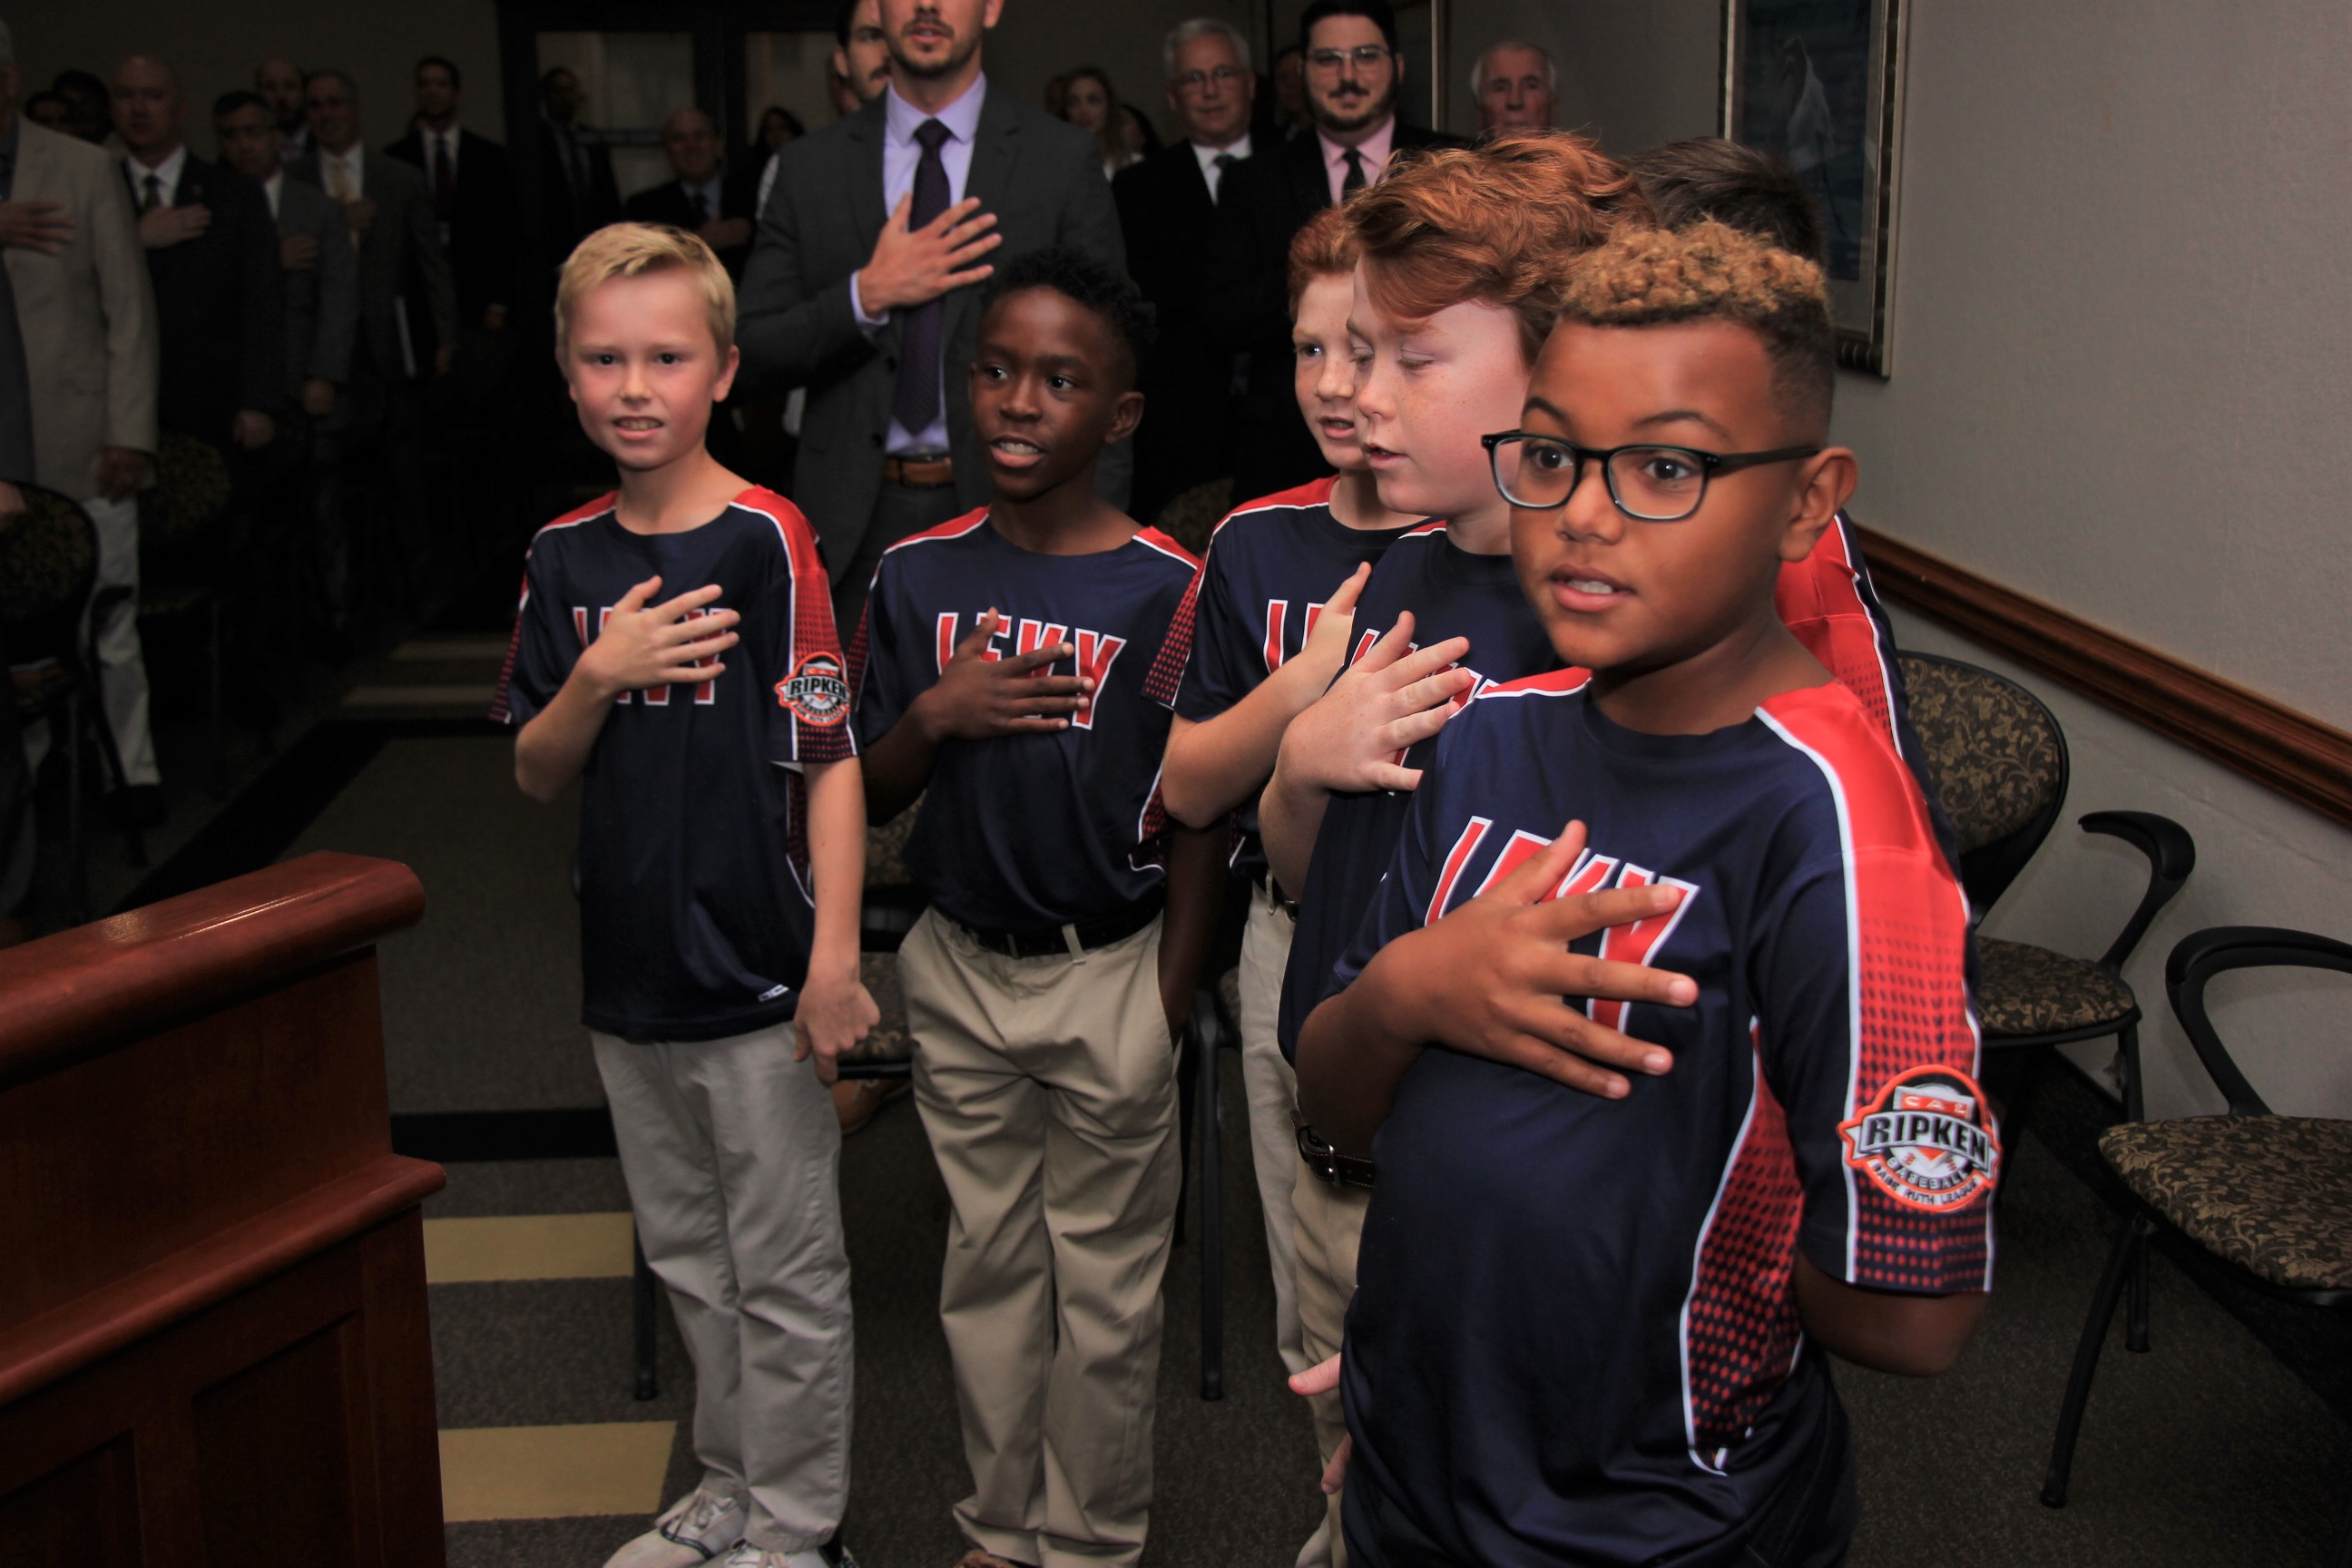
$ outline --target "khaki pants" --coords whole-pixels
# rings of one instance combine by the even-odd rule
[[[984,951],[952,922],[929,910],[908,934],[898,955],[912,1035],[914,1090],[953,1210],[941,1286],[941,1318],[953,1362],[966,1455],[975,1490],[953,1510],[966,1538],[992,1553],[1046,1568],[1137,1563],[1143,1550],[1151,1495],[1155,1394],[1162,1321],[1161,1284],[1181,1183],[1174,1053],[1157,985],[1160,924],[1082,955],[1013,959]]]
[[[696,1374],[694,1448],[710,1490],[746,1500],[748,1541],[769,1550],[793,1552],[819,1546],[838,1531],[847,1487],[852,1374],[849,1272],[838,1201],[839,1123],[810,1063],[793,1063],[793,1027],[789,1024],[716,1041],[643,1045],[596,1033],[593,1037],[641,1244],[650,1267],[665,1284]]]
[[[1254,1164],[1262,1205],[1275,1294],[1276,1350],[1286,1371],[1295,1374],[1316,1363],[1304,1349],[1298,1301],[1294,1191],[1302,1167],[1291,1118],[1296,1103],[1296,1074],[1280,1051],[1277,1036],[1280,991],[1296,928],[1296,917],[1281,908],[1262,886],[1253,889],[1239,963],[1239,1027]],[[1297,1555],[1295,1568],[1319,1568],[1331,1561],[1333,1535],[1328,1522],[1319,1525]]]
[[[1370,1194],[1366,1189],[1328,1184],[1317,1177],[1295,1153],[1297,1281],[1303,1346],[1311,1363],[1325,1360],[1341,1350],[1345,1316],[1355,1289],[1359,1244]],[[1347,1433],[1340,1396],[1336,1390],[1311,1399],[1318,1450],[1327,1464]],[[1342,1494],[1328,1497],[1323,1533],[1334,1568],[1347,1568],[1341,1515]]]

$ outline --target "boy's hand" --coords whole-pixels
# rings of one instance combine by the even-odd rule
[[[1335,1354],[1327,1360],[1288,1378],[1287,1384],[1295,1394],[1309,1397],[1336,1392],[1341,1379],[1343,1354]],[[1341,1491],[1352,1451],[1352,1435],[1343,1435],[1320,1479],[1321,1490],[1328,1496]]]
[[[1410,651],[1413,620],[1409,611],[1319,699],[1293,720],[1282,742],[1280,770],[1288,784],[1332,793],[1415,789],[1421,772],[1401,766],[1400,758],[1412,745],[1440,731],[1477,681],[1472,671],[1453,667],[1470,648],[1467,638],[1454,637],[1419,651]]]
[[[1043,672],[1056,660],[1074,657],[1075,649],[1067,643],[1041,647],[1025,654],[993,659],[984,657],[987,645],[1003,623],[993,607],[984,615],[976,629],[958,645],[937,681],[914,704],[931,741],[980,740],[1014,734],[1058,731],[1069,728],[1068,716],[1082,708],[1094,689],[1094,680],[1073,676],[1052,676]]]
[[[607,699],[647,687],[698,683],[713,679],[724,671],[716,656],[740,639],[732,628],[740,618],[732,609],[696,615],[722,594],[719,585],[706,585],[647,609],[646,602],[662,584],[658,575],[636,584],[612,610],[575,665],[575,675],[589,681]]]
[[[878,1007],[860,981],[855,960],[844,969],[811,973],[805,979],[794,1019],[796,1063],[814,1057],[819,1081],[828,1086],[836,1081],[838,1058],[862,1041],[878,1022]]]
[[[1659,1076],[1672,1069],[1672,1055],[1654,1043],[1637,1040],[1592,1020],[1565,998],[1594,996],[1684,1007],[1696,1000],[1696,984],[1681,974],[1570,952],[1567,943],[1601,929],[1664,915],[1680,904],[1682,891],[1665,886],[1611,890],[1541,901],[1566,879],[1585,842],[1584,826],[1570,822],[1559,837],[1471,902],[1383,949],[1365,972],[1383,968],[1381,994],[1405,1002],[1397,1032],[1534,1072],[1586,1093],[1618,1099],[1631,1091],[1622,1071]]]
[[[1306,667],[1326,686],[1339,671],[1352,639],[1355,608],[1371,573],[1370,563],[1360,564],[1326,602],[1294,662]]]

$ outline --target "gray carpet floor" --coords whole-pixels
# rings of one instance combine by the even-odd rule
[[[2031,1133],[2020,1141],[2002,1214],[1999,1285],[1982,1332],[1956,1373],[1926,1384],[1839,1369],[1860,1442],[1864,1510],[1854,1563],[2110,1565],[2318,1563],[2352,1480],[2352,1436],[2324,1400],[2166,1258],[2154,1265],[2153,1353],[2129,1356],[2114,1334],[2085,1425],[2070,1509],[2046,1510],[2035,1498],[2058,1402],[2084,1310],[2118,1220],[2068,1160],[2104,1111],[2082,1082],[2056,1076],[2037,1114],[2063,1152]],[[426,921],[383,950],[387,1028],[395,1110],[493,1110],[595,1104],[595,1079],[578,1017],[575,915],[569,890],[570,812],[530,807],[512,788],[509,746],[497,739],[394,740],[296,846],[394,856],[415,866],[428,891]],[[845,1146],[842,1167],[857,1319],[857,1407],[848,1539],[868,1568],[946,1568],[962,1549],[947,1511],[964,1486],[948,1362],[934,1308],[947,1211],[913,1108],[901,1100]],[[1198,1399],[1197,1247],[1179,1247],[1168,1276],[1169,1321],[1159,1395],[1158,1491],[1148,1564],[1285,1564],[1318,1513],[1305,1411],[1282,1387],[1237,1082],[1227,1074],[1223,1195],[1230,1264],[1229,1396],[1213,1405]],[[690,1372],[666,1330],[659,1400],[631,1399],[627,1280],[436,1285],[432,1293],[437,1386],[445,1426],[682,1417],[690,1404]],[[434,1215],[608,1210],[626,1201],[611,1160],[457,1164]],[[450,1526],[452,1568],[593,1568],[646,1521],[617,1518]],[[673,1493],[694,1474],[682,1437],[670,1463]]]

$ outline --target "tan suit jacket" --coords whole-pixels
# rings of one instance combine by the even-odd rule
[[[152,453],[155,448],[160,340],[147,266],[115,155],[21,119],[12,200],[58,199],[75,226],[73,240],[55,257],[16,247],[4,253],[22,333],[32,398],[37,482],[79,500],[95,495],[100,451],[108,446]]]

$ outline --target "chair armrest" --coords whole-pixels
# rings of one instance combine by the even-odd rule
[[[2186,829],[2170,819],[2156,814],[2129,811],[2089,813],[2078,824],[2085,831],[2120,838],[2140,851],[2150,862],[2149,882],[2138,904],[2105,953],[2097,962],[2100,968],[2117,974],[2164,906],[2175,897],[2193,871],[2196,861],[2195,845]]]
[[[2250,967],[2298,966],[2352,973],[2352,945],[2316,934],[2290,929],[2262,927],[2216,927],[2192,932],[2175,945],[2166,963],[2166,985],[2169,1005],[2232,1115],[2269,1115],[2269,1108],[2239,1068],[2219,1037],[2205,1006],[2204,994],[2210,980],[2225,972]]]

